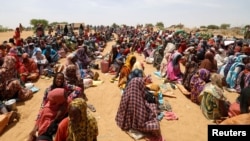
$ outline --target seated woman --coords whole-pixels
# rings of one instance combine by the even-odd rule
[[[23,61],[20,68],[19,67],[20,77],[21,81],[25,83],[29,81],[33,81],[33,82],[38,80],[39,76],[40,76],[38,67],[37,66],[37,65],[33,59],[29,57],[30,56],[26,53],[22,54],[22,57]]]
[[[199,68],[199,64],[200,62],[198,60],[196,48],[195,48],[191,46],[190,48],[189,46],[189,48],[185,50],[184,55],[185,53],[185,59],[186,57],[185,61],[184,66],[185,64],[185,71],[183,75],[183,82],[182,82],[184,87],[189,91],[191,91],[190,86],[190,81],[192,77],[197,71]]]
[[[209,82],[210,76],[210,72],[208,70],[204,69],[200,69],[191,77],[190,84],[190,88],[191,92],[190,97],[192,102],[199,104],[200,104],[198,98],[199,95],[203,89],[205,85]]]
[[[228,110],[229,104],[226,97],[225,96],[223,90],[223,84],[224,86],[223,78],[221,75],[214,73],[211,76],[211,82],[207,83],[202,91],[199,96],[200,105],[202,112],[207,119],[214,120],[221,120],[224,118],[222,117],[227,117]]]
[[[11,99],[16,98],[21,101],[24,101],[30,99],[33,95],[32,91],[22,86],[20,81],[18,77],[18,71],[17,73],[18,68],[16,68],[16,59],[12,56],[8,56],[7,54],[4,59],[4,63],[0,69],[0,100],[7,100]]]
[[[48,64],[48,60],[46,59],[45,55],[42,54],[42,50],[38,47],[36,49],[35,47],[34,55],[33,53],[32,58],[35,62],[36,63],[39,70],[39,74],[42,75],[44,75],[44,70]]]
[[[171,55],[167,65],[166,80],[169,81],[176,81],[176,82],[181,84],[182,82],[183,75],[181,71],[179,61],[181,60],[182,56],[182,54],[178,52],[176,52]]]
[[[76,66],[72,64],[70,65],[68,65],[65,70],[64,73],[65,78],[65,82],[68,84],[77,86],[81,88],[82,90],[82,98],[86,100],[87,100],[86,94],[84,92],[85,88],[84,90],[84,86],[83,79],[76,75]],[[88,103],[88,108],[90,108],[92,112],[95,112],[96,111],[93,105],[89,104]]]
[[[78,77],[77,72],[76,68],[77,69],[75,65],[71,64],[67,66],[66,67],[63,73],[64,73],[65,78],[65,82],[68,84],[74,85],[79,87],[82,88],[82,89],[84,93],[84,85],[83,80],[79,75]]]
[[[228,114],[230,118],[231,117],[236,116],[240,114],[249,113],[250,111],[250,86],[245,87],[247,88],[243,88],[241,92],[239,97],[237,98],[235,102],[230,105]]]
[[[173,52],[174,54],[174,52],[176,48],[175,44],[169,42],[166,47],[164,51],[164,56],[162,62],[161,60],[160,68],[160,72],[162,77],[165,77],[166,75],[167,69],[167,65],[169,60],[169,56],[170,57]]]
[[[126,85],[128,78],[129,75],[132,70],[133,66],[134,65],[136,61],[136,57],[133,55],[129,55],[126,60],[124,65],[122,67],[120,71],[119,79],[118,82],[118,86],[120,89],[124,89],[126,86]]]
[[[64,74],[60,72],[56,73],[54,77],[53,82],[48,88],[46,88],[44,95],[42,105],[41,103],[42,108],[47,103],[48,99],[48,93],[54,89],[57,88],[64,88],[66,92],[69,97],[69,100],[73,100],[73,99],[78,97],[82,97],[83,93],[83,92],[82,88],[79,87],[74,85],[68,84],[66,83]]]
[[[48,62],[48,65],[46,67],[47,71],[45,72],[49,77],[53,75],[54,72],[55,74],[55,70],[52,68],[58,67],[57,65],[61,66],[58,63],[58,62],[60,58],[59,53],[58,55],[57,51],[54,50],[51,45],[46,45],[45,49],[42,52],[43,56],[44,54]]]
[[[95,74],[90,68],[91,63],[92,61],[90,57],[88,56],[86,47],[82,47],[78,49],[77,49],[76,53],[77,59],[77,63],[79,66],[80,72],[83,72],[84,74],[82,77],[81,75],[82,79],[87,78],[93,79],[94,80],[98,80],[99,75],[96,71]]]
[[[212,73],[216,73],[218,69],[217,66],[217,62],[214,58],[214,54],[210,51],[208,51],[210,50],[206,51],[205,55],[205,59],[201,61],[201,63],[199,67],[199,68],[203,68],[206,69]]]
[[[157,118],[157,104],[155,103],[149,103],[145,98],[145,88],[146,90],[145,82],[144,78],[139,77],[135,77],[137,78],[134,78],[129,82],[127,87],[125,88],[124,93],[121,98],[120,104],[117,112],[115,120],[117,125],[124,131],[136,130],[137,131],[150,135],[150,134],[158,138],[161,138],[160,124]]]
[[[117,54],[117,55],[110,66],[109,70],[110,69],[109,73],[110,72],[111,73],[115,73],[115,75],[111,80],[111,82],[114,82],[119,76],[120,71],[122,67],[123,66],[126,59],[127,54],[125,54],[127,53],[123,51],[125,50],[121,48]]]
[[[60,123],[58,127],[54,141],[75,141],[97,141],[98,131],[98,127],[97,122],[94,116],[93,116],[88,112],[87,111],[87,104],[85,100],[81,98],[75,98],[69,105],[68,117],[64,118]]]
[[[54,50],[51,45],[46,45],[45,49],[42,51],[42,55],[43,53],[47,59],[50,65],[51,64],[53,66],[55,64],[59,61],[60,57],[58,53],[56,53],[58,52]]]
[[[237,93],[241,93],[241,91],[242,89],[247,87],[248,85],[249,87],[250,77],[250,63],[247,63],[245,66],[244,70],[241,71],[238,76],[236,82],[236,86],[235,88]]]
[[[235,61],[230,68],[226,77],[226,81],[229,87],[228,91],[229,90],[232,91],[236,91],[235,89],[237,78],[239,74],[243,69],[244,71],[245,66],[249,61],[247,60],[249,60],[247,55],[240,55],[238,56],[237,56]]]
[[[56,132],[57,128],[57,124],[66,116],[68,104],[68,101],[66,92],[64,88],[57,88],[55,89],[54,89],[48,93],[48,101],[44,106],[39,112],[39,116],[36,121],[34,128],[32,130],[29,135],[29,141],[32,141],[36,138],[36,134],[38,131],[38,135],[37,140],[40,140],[53,141],[53,136]]]

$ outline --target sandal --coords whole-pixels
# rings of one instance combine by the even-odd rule
[[[92,112],[96,112],[96,110],[94,106],[90,104],[87,104],[87,106]]]

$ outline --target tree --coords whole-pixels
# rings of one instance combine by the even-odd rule
[[[113,23],[111,27],[116,28],[120,26],[115,23]]]
[[[145,24],[145,27],[153,27],[153,24],[149,23]]]
[[[207,27],[203,25],[201,26],[199,27],[201,28],[205,28]]]
[[[163,22],[157,22],[155,26],[159,28],[160,29],[164,29],[164,25]]]
[[[230,24],[221,24],[220,28],[222,29],[226,29],[230,28]]]
[[[45,29],[48,25],[48,21],[44,19],[32,19],[31,18],[30,23],[33,27],[33,28],[37,27],[38,24],[42,24]]]
[[[181,24],[178,24],[174,27],[176,28],[180,28],[181,30],[184,26],[184,25],[180,23]]]
[[[207,28],[210,29],[219,29],[219,26],[215,25],[208,25]]]

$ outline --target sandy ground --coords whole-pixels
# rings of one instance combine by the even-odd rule
[[[160,123],[163,136],[167,141],[207,141],[207,128],[208,124],[214,124],[213,122],[206,119],[203,115],[201,111],[199,106],[193,103],[184,95],[177,89],[174,90],[170,88],[174,92],[175,98],[164,97],[165,100],[168,100],[171,105],[173,110],[179,118],[178,120],[169,121],[165,119],[161,119]],[[98,122],[99,132],[98,141],[133,141],[133,139],[124,132],[117,126],[115,122],[115,118],[120,100],[121,97],[120,92],[117,86],[117,82],[113,83],[110,83],[111,75],[107,74],[103,74],[100,70],[93,70],[100,73],[100,79],[104,81],[104,83],[100,85],[86,89],[86,93],[90,103],[94,105],[97,111],[94,114]],[[47,87],[52,83],[52,79],[49,80],[41,79],[34,85],[39,88],[40,88],[40,92],[35,93],[33,98],[27,101],[23,102],[17,103],[17,107],[18,111],[21,115],[20,121],[11,125],[7,127],[5,131],[0,137],[0,141],[25,141],[27,138],[29,133],[32,129],[34,125],[35,121],[46,86]],[[155,70],[151,65],[145,64],[145,74],[151,74],[154,82],[159,84],[163,84],[161,80],[153,74]],[[1,44],[5,39],[6,40],[13,36],[14,32],[7,32],[5,33],[0,33],[0,40]],[[229,93],[225,92],[230,101],[234,101],[236,94],[234,93]],[[33,34],[32,32],[24,32],[20,35],[24,38]],[[107,47],[104,52],[104,53],[110,50],[111,45],[116,42],[112,41],[108,43]],[[143,60],[143,56],[137,55],[138,60]],[[65,58],[61,61],[64,62]]]

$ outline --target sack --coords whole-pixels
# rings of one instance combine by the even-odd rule
[[[156,103],[156,100],[152,92],[150,92],[150,90],[146,88],[145,93],[145,100],[146,98],[147,102],[152,103]]]

